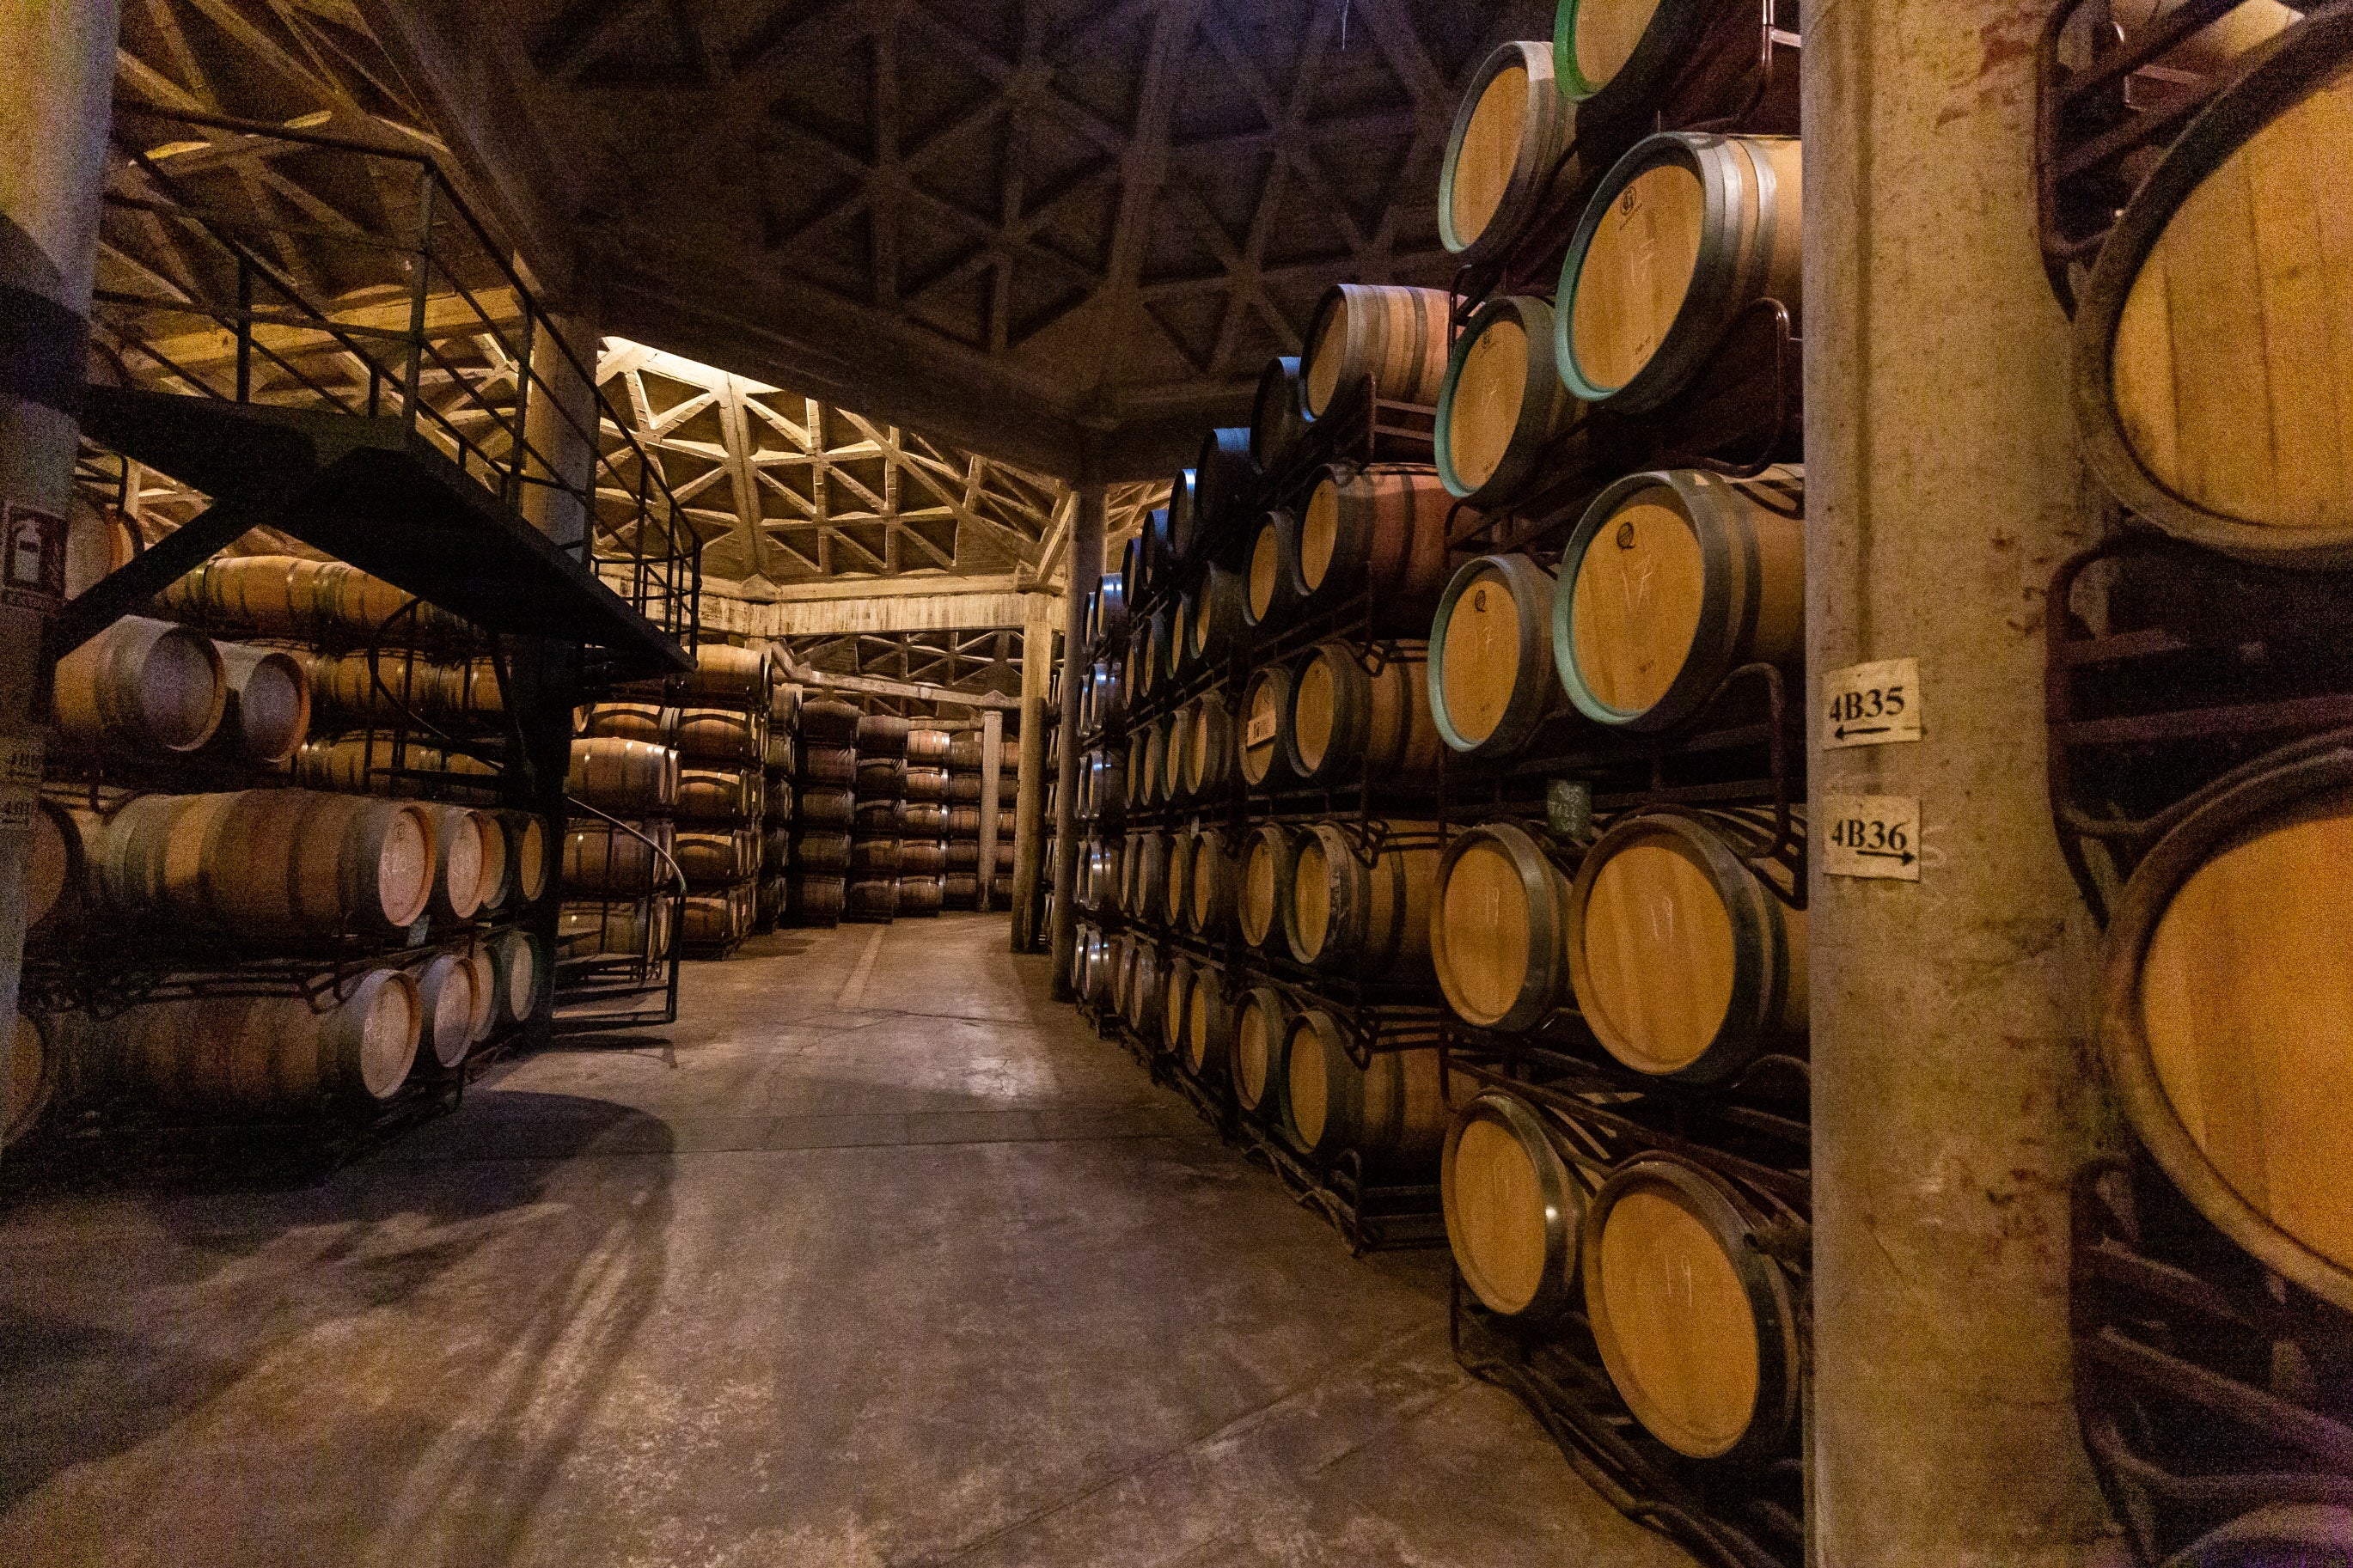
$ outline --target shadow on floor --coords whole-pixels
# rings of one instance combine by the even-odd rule
[[[149,1563],[313,1561],[496,1563],[506,1561],[662,1287],[672,1172],[669,1131],[657,1117],[601,1100],[512,1091],[499,1097],[538,1130],[534,1158],[487,1163],[364,1160],[310,1186],[198,1191],[162,1184],[147,1191],[26,1197],[0,1226],[10,1265],[0,1288],[0,1561]],[[596,1158],[617,1145],[635,1158]]]

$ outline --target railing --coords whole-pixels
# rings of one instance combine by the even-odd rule
[[[700,548],[654,458],[607,403],[511,257],[426,153],[284,126],[122,102],[115,110],[91,341],[125,384],[249,405],[397,421],[538,526],[648,619],[690,644],[699,628]]]

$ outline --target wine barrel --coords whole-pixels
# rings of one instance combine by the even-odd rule
[[[1169,735],[1169,719],[1164,716],[1151,721],[1143,731],[1144,778],[1140,782],[1139,803],[1148,806],[1164,804],[1167,798],[1164,788],[1167,774],[1167,757]]]
[[[580,738],[609,738],[638,741],[660,746],[673,745],[679,710],[653,702],[615,701],[596,703],[580,710],[576,731]],[[331,678],[339,706],[346,700],[343,689],[347,683],[346,669],[354,664],[364,677],[367,668],[366,659],[356,657],[335,662]],[[328,661],[322,661],[321,668],[325,669]],[[369,710],[363,707],[361,717]]]
[[[1577,112],[1557,90],[1550,44],[1517,41],[1504,43],[1482,62],[1461,100],[1441,163],[1437,216],[1441,244],[1466,265],[1503,256],[1536,216],[1551,192],[1563,184],[1556,167],[1575,139]]]
[[[1362,470],[1335,467],[1322,472],[1300,518],[1295,587],[1303,614],[1329,610],[1370,589],[1369,626],[1376,631],[1417,637],[1424,636],[1450,576],[1446,521],[1453,500],[1433,470],[1399,467]]]
[[[1198,1080],[1205,1083],[1222,1082],[1229,1074],[1233,1050],[1234,1008],[1224,994],[1222,973],[1215,967],[1203,962],[1193,968],[1185,1004],[1184,1030],[1177,1054],[1184,1068]]]
[[[478,942],[467,952],[466,959],[470,974],[473,1007],[470,1022],[472,1042],[479,1044],[488,1039],[496,1028],[498,1009],[497,998],[498,987],[495,963],[487,947]]]
[[[1189,535],[1191,525],[1189,518],[1197,495],[1195,472],[1189,468],[1179,470],[1172,481],[1168,504],[1148,512],[1141,524],[1138,536],[1142,589],[1139,598],[1162,596],[1171,585],[1177,565],[1174,542],[1181,527]]]
[[[854,705],[836,699],[823,698],[804,702],[800,710],[799,733],[802,741],[824,746],[854,746],[858,738],[861,710]]]
[[[443,1069],[454,1069],[461,1064],[473,1044],[472,1021],[476,1011],[471,966],[463,953],[441,952],[430,960],[417,974],[420,1016],[419,1061],[428,1061]]]
[[[802,694],[798,686],[777,684],[771,687],[768,710],[771,730],[791,733],[797,730]],[[775,672],[783,675],[783,666],[779,661]]]
[[[1193,730],[1193,710],[1189,703],[1155,722],[1155,732],[1163,742],[1159,755],[1159,772],[1154,785],[1155,800],[1165,803],[1174,803],[1188,798],[1187,752]]]
[[[1292,714],[1293,673],[1287,665],[1266,665],[1253,671],[1244,689],[1236,762],[1246,786],[1253,790],[1282,790],[1295,786],[1299,781],[1291,758],[1291,747],[1285,731]]]
[[[936,838],[902,838],[901,843],[901,872],[902,880],[912,877],[935,877],[944,872],[946,866],[946,845],[944,840]]]
[[[111,1029],[129,1084],[141,1097],[166,1106],[249,1114],[309,1110],[322,1103],[378,1104],[396,1094],[413,1067],[421,1033],[421,1008],[416,982],[401,969],[379,968],[365,972],[341,993],[322,996],[317,1008],[303,997],[270,996],[171,1001],[134,1008],[115,1019]]]
[[[763,820],[771,825],[780,826],[789,823],[794,816],[795,789],[788,776],[770,771],[766,775],[762,786],[763,801]]]
[[[967,805],[958,805],[948,807],[947,830],[952,837],[976,837],[980,828],[980,812],[977,806]]]
[[[1090,666],[1082,677],[1080,729],[1084,731],[1092,732],[1118,719],[1124,710],[1121,694],[1122,680],[1113,662],[1105,658]]]
[[[2353,1311],[2353,1221],[2341,1200],[2343,1162],[2353,1145],[2340,1112],[2348,1076],[2341,1044],[2353,1006],[2353,968],[2341,938],[2353,925],[2353,900],[2330,858],[2353,841],[2353,745],[2326,736],[2250,764],[2200,793],[2130,876],[2101,945],[2099,992],[2100,1044],[2116,1095],[2137,1137],[2179,1189],[2222,1232],[2266,1268],[2337,1306]]]
[[[594,818],[575,818],[568,826],[563,847],[561,872],[563,887],[568,897],[640,899],[652,889],[675,887],[673,862],[669,857],[674,836],[671,825],[664,820],[617,825]]]
[[[979,881],[976,873],[969,870],[952,870],[943,878],[943,898],[944,906],[961,909],[976,908]]]
[[[686,708],[678,712],[675,745],[683,761],[724,766],[763,763],[765,731],[757,713],[718,708]]]
[[[579,800],[600,810],[619,815],[663,811],[670,807],[677,798],[681,772],[675,751],[641,742],[612,739],[589,739],[572,742],[566,792]]]
[[[1266,985],[1246,989],[1235,1004],[1231,1063],[1236,1102],[1244,1113],[1263,1120],[1279,1119],[1281,1086],[1287,1075],[1286,1058],[1293,1011],[1281,992]]]
[[[944,878],[936,873],[901,877],[899,886],[897,913],[903,917],[935,917],[941,912],[944,899]]]
[[[983,794],[983,783],[979,775],[968,773],[953,773],[948,776],[947,797],[949,801],[970,805],[979,801]]]
[[[1428,977],[1431,972],[1430,924],[1440,851],[1434,823],[1387,823],[1369,864],[1356,837],[1339,826],[1329,822],[1311,825],[1299,835],[1292,859],[1289,897],[1283,902],[1282,928],[1292,956],[1318,969],[1394,982]]]
[[[1605,1367],[1629,1409],[1652,1436],[1688,1458],[1740,1463],[1779,1452],[1794,1426],[1799,1399],[1799,1359],[1790,1289],[1779,1268],[1754,1239],[1752,1223],[1722,1181],[1681,1160],[1651,1154],[1614,1170],[1588,1204],[1578,1249],[1586,1312]]]
[[[933,729],[911,729],[908,735],[907,758],[912,767],[917,765],[944,769],[947,766],[953,746],[953,737],[950,731]]]
[[[2350,160],[2344,131],[2353,121],[2353,85],[2342,75],[2353,19],[2333,15],[2303,21],[2242,73],[2165,153],[2126,206],[2094,266],[2074,317],[2073,403],[2093,473],[2132,511],[2172,534],[2248,559],[2292,566],[2341,567],[2353,563],[2353,410],[2336,394],[2315,400],[2310,390],[2342,384],[2346,333],[2353,325],[2353,249],[2333,219]]]
[[[1129,595],[1125,578],[1120,572],[1106,573],[1098,582],[1097,623],[1091,643],[1109,650],[1121,647],[1129,629],[1128,612]]]
[[[1092,751],[1082,759],[1078,816],[1086,820],[1116,819],[1122,816],[1128,791],[1124,758]]]
[[[515,890],[515,868],[511,862],[509,845],[504,825],[497,813],[488,810],[472,811],[480,844],[482,863],[480,878],[481,898],[480,908],[484,912],[498,910],[506,905]]]
[[[1189,900],[1183,923],[1194,934],[1213,940],[1220,938],[1235,918],[1241,872],[1240,865],[1229,850],[1226,836],[1212,829],[1203,829],[1197,839],[1189,884]]]
[[[681,934],[683,942],[708,952],[726,948],[748,934],[753,919],[754,892],[747,882],[723,891],[690,896],[683,902]]]
[[[1139,611],[1131,616],[1133,627],[1124,665],[1125,683],[1124,704],[1131,715],[1145,706],[1160,682],[1158,660],[1164,646],[1155,638],[1155,616]]]
[[[26,926],[35,932],[53,918],[62,929],[82,910],[92,883],[84,835],[86,830],[94,837],[102,825],[95,813],[69,809],[46,798],[36,797],[26,862],[25,879]]]
[[[1250,631],[1259,632],[1277,628],[1297,615],[1299,605],[1298,573],[1299,524],[1295,514],[1284,509],[1265,513],[1254,536],[1245,570],[1244,623]]]
[[[36,1127],[56,1093],[59,1074],[59,1054],[53,1041],[53,1032],[42,1019],[20,1012],[16,1016],[9,1058],[5,1105],[0,1107],[0,1149],[15,1145]]]
[[[1264,824],[1253,829],[1244,843],[1237,895],[1238,915],[1245,942],[1262,952],[1277,952],[1287,946],[1287,916],[1302,834],[1282,824]]]
[[[1581,421],[1584,406],[1566,387],[1554,363],[1555,319],[1549,300],[1508,295],[1489,300],[1474,312],[1452,351],[1435,419],[1433,447],[1440,479],[1449,494],[1483,509],[1501,507],[1525,494],[1544,477],[1559,441]]]
[[[859,762],[853,746],[803,742],[798,777],[805,789],[814,786],[824,788],[851,789],[858,781]]]
[[[673,941],[673,900],[666,895],[630,903],[565,903],[559,911],[559,942],[566,953],[630,958],[648,963],[659,962],[671,954]]]
[[[1430,631],[1427,671],[1432,721],[1446,745],[1472,758],[1513,757],[1536,742],[1567,707],[1549,654],[1556,585],[1551,574],[1524,555],[1481,555],[1458,569],[1440,600]]]
[[[1304,412],[1300,386],[1300,360],[1293,355],[1271,358],[1261,374],[1253,403],[1250,438],[1250,454],[1262,476],[1276,476],[1288,462],[1306,433],[1309,421]]]
[[[2353,1509],[2338,1504],[2272,1501],[2214,1528],[2166,1560],[2160,1568],[2339,1568],[2348,1561],[2346,1542],[2353,1540]]]
[[[1231,788],[1239,773],[1232,720],[1223,695],[1210,690],[1188,705],[1190,714],[1183,753],[1183,794],[1205,801],[1222,797]]]
[[[1281,1081],[1282,1128],[1293,1147],[1312,1161],[1327,1167],[1345,1151],[1355,1150],[1365,1172],[1395,1176],[1437,1163],[1450,1121],[1442,1089],[1438,1051],[1431,1047],[1373,1051],[1367,1065],[1360,1068],[1346,1049],[1346,1031],[1329,1011],[1310,1007],[1292,1020]]]
[[[1147,936],[1137,936],[1130,942],[1129,976],[1124,1016],[1130,1030],[1139,1041],[1150,1043],[1158,1033],[1162,993],[1166,977],[1166,959],[1158,942]]]
[[[770,656],[765,648],[736,647],[723,643],[703,643],[695,648],[696,668],[681,679],[686,695],[706,701],[765,710],[769,703],[773,672]]]
[[[551,867],[545,822],[534,813],[512,809],[498,814],[507,839],[507,854],[515,897],[525,906],[537,903],[546,890]]]
[[[765,767],[774,776],[789,776],[796,767],[797,752],[793,736],[780,729],[772,727],[763,751],[762,760]]]
[[[843,914],[846,903],[846,883],[842,878],[831,876],[797,874],[788,881],[786,911],[788,918],[804,924],[831,925],[838,922]]]
[[[902,759],[861,755],[858,761],[856,787],[860,799],[885,798],[898,800],[906,798],[909,770]]]
[[[1618,821],[1588,852],[1571,888],[1566,942],[1571,982],[1584,1021],[1611,1055],[1636,1071],[1697,1083],[1723,1082],[1762,1051],[1801,1037],[1807,1025],[1807,923],[1805,912],[1786,906],[1715,831],[1697,820],[1677,816],[1644,815]]]
[[[809,828],[848,828],[853,822],[856,798],[854,790],[837,788],[804,789],[799,800],[798,825]]]
[[[1172,1057],[1181,1056],[1186,1047],[1187,1013],[1197,975],[1197,963],[1189,955],[1177,952],[1171,954],[1161,985],[1157,1018],[1151,1021],[1155,1028],[1155,1045],[1159,1051]]]
[[[1292,773],[1306,784],[1331,787],[1364,781],[1372,784],[1412,784],[1436,775],[1444,748],[1431,717],[1425,660],[1417,646],[1393,647],[1381,655],[1377,670],[1367,670],[1353,643],[1335,638],[1316,645],[1298,662],[1292,679],[1290,716],[1280,731]]]
[[[681,831],[676,835],[671,852],[691,889],[698,891],[723,888],[756,874],[759,842],[756,834],[748,830],[718,831]]]
[[[1529,1029],[1565,1003],[1571,994],[1564,942],[1568,921],[1570,881],[1529,833],[1512,824],[1489,824],[1451,837],[1439,863],[1430,931],[1431,957],[1440,988],[1456,1015],[1475,1027],[1506,1030]]]
[[[891,715],[865,715],[858,722],[855,743],[860,758],[884,758],[903,762],[906,756],[911,726],[907,719]]]
[[[890,875],[864,875],[865,870],[880,870],[876,868],[862,868],[860,874],[848,883],[843,909],[843,918],[851,921],[887,922],[894,921],[898,913],[899,882],[895,874],[895,847]]]
[[[124,616],[58,661],[54,673],[53,718],[59,731],[70,740],[88,744],[107,744],[137,753],[184,753],[201,748],[220,726],[227,702],[226,673],[221,655],[210,638],[175,624],[142,616]]]
[[[545,967],[535,937],[518,930],[508,930],[491,939],[487,945],[494,968],[497,1023],[501,1026],[515,1025],[528,1019],[533,1013],[539,994],[540,981]]]
[[[1451,333],[1450,300],[1446,289],[1343,282],[1326,290],[1311,319],[1301,369],[1302,408],[1310,418],[1320,418],[1346,396],[1370,383],[1383,400],[1407,405],[1435,405],[1442,383]]]
[[[428,910],[435,921],[470,921],[481,907],[486,860],[482,816],[464,807],[430,805],[423,808],[432,820],[435,866]]]
[[[757,770],[681,769],[673,807],[680,819],[730,824],[757,820],[760,815],[759,789],[762,777]]]
[[[1456,1113],[1444,1137],[1439,1190],[1451,1248],[1461,1279],[1489,1312],[1526,1326],[1546,1327],[1556,1321],[1574,1303],[1581,1227],[1592,1186],[1581,1167],[1566,1156],[1567,1137],[1524,1099],[1490,1089],[1473,1097]]]
[[[1141,835],[1132,890],[1132,902],[1127,912],[1137,920],[1156,922],[1162,919],[1166,897],[1168,862],[1171,847],[1169,835],[1149,831]]]
[[[139,797],[110,819],[96,848],[96,876],[109,904],[124,910],[171,911],[238,935],[313,940],[349,930],[381,936],[406,932],[438,899],[439,850],[436,822],[418,805],[293,790],[258,790],[218,795]],[[479,880],[479,845],[471,856],[461,855],[460,871]]]
[[[1173,931],[1185,930],[1187,915],[1190,907],[1196,850],[1200,835],[1197,829],[1188,828],[1170,835],[1163,877],[1163,896],[1160,907],[1152,912],[1153,919]]]
[[[1183,514],[1188,522],[1186,531],[1172,540],[1179,564],[1189,565],[1207,559],[1227,559],[1238,554],[1247,542],[1242,534],[1248,520],[1255,516],[1263,477],[1252,449],[1252,430],[1246,426],[1213,428],[1204,435],[1195,464],[1196,485],[1193,505]]]
[[[900,841],[894,837],[872,839],[854,839],[851,845],[850,868],[854,880],[895,881],[900,872]]]
[[[1097,840],[1088,845],[1082,865],[1080,884],[1083,906],[1097,910],[1110,910],[1118,906],[1124,846],[1116,841]]]
[[[1213,668],[1253,642],[1253,629],[1247,617],[1248,584],[1243,573],[1212,564],[1194,602],[1194,614],[1189,623],[1189,648],[1195,669]]]
[[[950,871],[974,871],[977,869],[979,847],[976,839],[957,838],[948,842],[946,865]]]
[[[1573,586],[1553,596],[1552,643],[1556,676],[1577,710],[1599,724],[1640,731],[1668,730],[1697,714],[1734,669],[1757,661],[1795,668],[1804,652],[1803,477],[1795,469],[1778,469],[1757,480],[1738,482],[1693,469],[1640,473],[1614,481],[1589,506],[1563,552],[1560,578]]]
[[[1568,391],[1622,414],[1644,413],[1668,401],[1704,366],[1736,316],[1762,299],[1778,300],[1789,310],[1793,330],[1801,328],[1799,144],[1795,138],[1731,137],[1671,132],[1651,135],[1626,153],[1600,181],[1571,242],[1556,295],[1555,360]]]
[[[907,837],[936,838],[944,837],[949,833],[950,807],[943,803],[902,803],[899,813],[901,831]]]
[[[271,766],[290,761],[307,737],[311,710],[310,683],[302,663],[283,650],[229,643],[216,645],[224,668],[225,702],[217,733],[235,736],[238,754],[250,763]]]
[[[949,774],[944,768],[909,765],[904,775],[904,796],[909,802],[932,803],[944,801],[947,793]]]

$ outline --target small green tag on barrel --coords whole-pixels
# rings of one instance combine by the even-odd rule
[[[1590,837],[1592,831],[1592,796],[1590,784],[1588,781],[1556,778],[1548,781],[1546,795],[1547,830],[1554,838],[1567,841],[1580,841]]]

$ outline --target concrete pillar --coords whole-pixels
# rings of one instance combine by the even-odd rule
[[[1048,723],[1045,699],[1051,669],[1051,645],[1056,603],[1049,595],[1025,595],[1022,638],[1022,672],[1015,868],[1010,946],[1015,952],[1035,952],[1040,943],[1041,914],[1037,890],[1043,863],[1045,739]]]
[[[1080,849],[1076,811],[1078,791],[1080,702],[1079,672],[1084,662],[1086,601],[1099,583],[1103,559],[1106,489],[1101,482],[1081,486],[1072,522],[1069,573],[1065,598],[1065,654],[1060,685],[1060,761],[1056,798],[1056,853],[1053,869],[1054,901],[1050,937],[1054,996],[1067,1001],[1074,995],[1071,980],[1075,935],[1075,888]]]
[[[532,352],[533,384],[525,415],[525,437],[532,455],[527,472],[554,483],[526,483],[518,508],[528,521],[566,549],[584,552],[590,520],[575,493],[592,481],[597,447],[598,405],[594,380],[600,335],[585,313],[550,315],[538,323]],[[572,351],[569,358],[550,334],[556,334]],[[572,363],[575,359],[589,374],[585,380]]]
[[[2056,0],[1831,0],[1809,7],[1803,60],[1809,660],[1813,844],[1811,880],[1816,1549],[1824,1568],[2021,1568],[2082,1562],[2107,1526],[2075,1429],[2067,1321],[2067,1184],[2093,1144],[2099,1100],[2086,1039],[2090,925],[2058,855],[2044,790],[2042,643],[2049,573],[2087,537],[2067,396],[2067,328],[2042,271],[2035,241],[2033,44]],[[1820,745],[1823,679],[1846,665],[1916,657],[1923,741],[1830,751]],[[1918,882],[1827,876],[1824,795],[1916,797],[1922,866]]]
[[[52,532],[61,589],[64,535],[79,431],[78,414],[93,281],[118,23],[116,0],[16,0],[0,6],[0,312],[11,320],[11,345],[0,383],[0,500],[11,512],[5,541],[11,559],[20,537],[28,544],[46,542]],[[19,590],[0,605],[0,1023],[15,1016],[26,923],[24,880],[46,697],[42,635],[49,606]],[[0,1079],[5,1079],[13,1029],[0,1032]]]
[[[978,910],[986,913],[993,908],[992,889],[995,869],[1000,795],[999,768],[1002,751],[1002,713],[993,709],[984,711],[981,718],[982,771],[981,820],[978,840]]]

